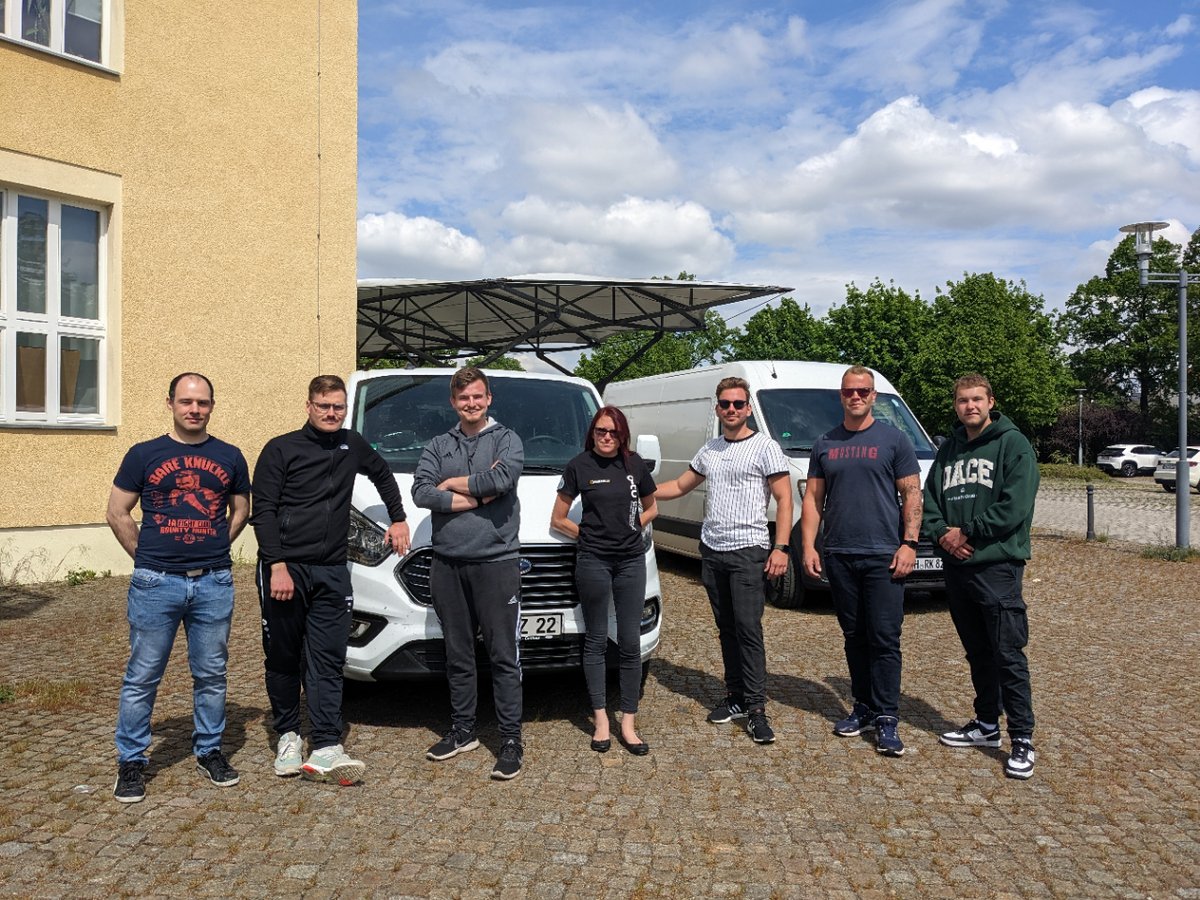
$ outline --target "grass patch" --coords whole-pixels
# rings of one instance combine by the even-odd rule
[[[37,679],[10,684],[0,685],[0,702],[30,701],[33,705],[44,711],[53,712],[85,705],[93,690],[92,685],[82,679],[71,679],[64,681],[54,681],[43,679]]]
[[[1142,549],[1140,553],[1141,557],[1147,559],[1155,559],[1173,562],[1186,562],[1200,557],[1200,550],[1189,547],[1164,546],[1149,546]]]
[[[1111,480],[1109,475],[1102,470],[1094,466],[1082,466],[1066,463],[1043,463],[1038,465],[1042,479],[1047,478],[1095,483]]]
[[[90,582],[99,578],[107,578],[112,576],[111,570],[105,570],[99,573],[90,569],[72,569],[68,571],[65,579],[67,584],[71,586],[76,586]]]

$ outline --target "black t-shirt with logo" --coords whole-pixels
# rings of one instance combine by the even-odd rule
[[[586,450],[568,462],[558,492],[570,498],[581,497],[582,511],[578,548],[600,555],[641,555],[643,551],[640,517],[642,510],[642,497],[652,495],[657,488],[644,460],[635,453],[607,458]]]

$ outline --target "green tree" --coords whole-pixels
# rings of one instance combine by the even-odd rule
[[[608,337],[597,346],[591,355],[583,354],[574,370],[574,374],[598,384],[609,380],[609,376],[625,362],[649,344],[653,343],[638,359],[618,374],[614,380],[620,381],[657,374],[690,369],[702,364],[714,362],[728,354],[730,339],[733,332],[717,311],[707,310],[704,316],[704,329],[686,332],[665,332],[656,340],[657,332],[642,330],[618,334]]]
[[[953,380],[967,372],[976,371],[986,376],[993,385],[998,408],[1028,435],[1055,422],[1073,383],[1059,347],[1060,333],[1051,317],[1044,312],[1044,299],[1029,292],[1024,283],[1004,282],[990,273],[966,274],[960,282],[948,282],[946,291],[938,290],[928,328],[920,335],[916,351],[909,358],[900,377],[899,387],[919,418],[932,432],[945,433],[957,422],[952,410]]]
[[[490,370],[524,371],[524,367],[519,360],[513,357],[505,355],[481,367]],[[467,359],[464,366],[473,366],[480,367],[482,362],[487,357],[483,356],[477,356]]]
[[[731,360],[793,360],[832,361],[836,360],[835,351],[829,341],[825,321],[815,318],[807,304],[802,307],[792,298],[784,297],[777,305],[762,308],[751,317],[741,331],[732,335]]]
[[[1176,286],[1151,284],[1144,288],[1139,283],[1133,236],[1128,236],[1118,244],[1108,259],[1104,275],[1094,277],[1077,287],[1067,302],[1060,321],[1068,341],[1075,348],[1069,358],[1073,372],[1095,397],[1123,401],[1136,398],[1143,429],[1150,427],[1151,404],[1173,394],[1177,380],[1178,350],[1177,324],[1178,292]],[[1181,260],[1179,246],[1161,237],[1153,243],[1150,269],[1157,272],[1178,272]],[[1194,258],[1200,251],[1194,236],[1187,250]],[[1196,307],[1194,298],[1188,306]]]
[[[897,383],[911,356],[916,352],[920,338],[932,324],[932,309],[917,294],[910,295],[891,281],[885,286],[877,277],[864,292],[853,283],[847,285],[845,303],[831,308],[827,314],[827,335],[836,355],[836,361],[869,366],[880,372],[890,381]]]

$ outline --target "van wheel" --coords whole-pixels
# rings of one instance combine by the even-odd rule
[[[783,575],[776,579],[768,580],[766,586],[766,594],[767,602],[778,608],[785,609],[793,609],[800,608],[804,601],[804,588],[798,572],[795,566],[793,556],[789,554],[788,566]]]

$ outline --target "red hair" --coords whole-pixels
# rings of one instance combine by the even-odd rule
[[[614,427],[619,450],[624,457],[628,457],[631,452],[630,445],[630,430],[625,414],[616,406],[602,406],[595,414],[588,429],[584,447],[588,451],[593,451],[595,446],[595,438],[594,429],[601,418],[607,416],[612,420]]]

